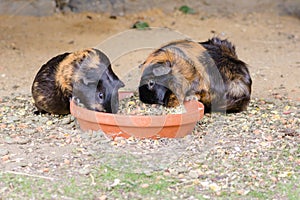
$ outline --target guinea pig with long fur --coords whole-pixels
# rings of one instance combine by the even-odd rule
[[[246,110],[250,100],[252,82],[247,65],[243,61],[239,60],[235,51],[235,47],[228,41],[215,37],[205,42],[197,42],[189,40],[180,40],[169,43],[152,52],[145,61],[141,64],[142,72],[139,88],[139,97],[142,102],[152,104],[160,104],[169,107],[173,107],[182,103],[186,100],[196,99],[204,104],[205,108],[205,112],[217,111],[224,112],[238,112]]]
[[[118,97],[118,89],[124,86],[124,84],[112,70],[110,61],[108,57],[98,49],[91,48],[75,52],[62,54],[55,57],[50,60],[40,68],[32,84],[32,94],[35,105],[39,112],[45,112],[53,114],[70,114],[70,101],[73,97],[78,103],[78,101],[88,109],[101,112],[116,113],[118,109],[119,102]]]

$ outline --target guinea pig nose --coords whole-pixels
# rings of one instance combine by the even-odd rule
[[[148,85],[148,89],[151,90],[152,90],[155,84],[155,81],[153,80],[149,80]]]

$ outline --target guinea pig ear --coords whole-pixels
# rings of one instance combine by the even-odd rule
[[[117,84],[117,87],[120,88],[125,87],[124,81],[123,83],[120,79]]]
[[[89,85],[87,84],[92,83],[95,81],[91,81],[93,80],[86,78],[88,77],[83,77],[83,79],[82,80],[85,85]]]
[[[114,81],[118,79],[112,70],[113,69],[109,69],[105,70],[105,71],[107,78],[108,76],[109,81],[113,82]]]
[[[170,67],[171,69],[171,62],[167,60],[166,62],[165,60],[165,65],[166,67]]]
[[[169,66],[165,65],[161,65],[155,68],[153,68],[153,74],[156,76],[160,76],[165,75],[171,72],[171,68]]]
[[[144,61],[143,63],[138,66],[139,69],[142,68],[145,63]]]

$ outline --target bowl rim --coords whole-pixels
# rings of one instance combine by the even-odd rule
[[[99,112],[87,109],[79,106],[72,100],[70,102],[70,108],[71,114],[75,117],[85,121],[90,122],[114,126],[115,125],[127,127],[132,127],[131,123],[125,124],[126,120],[134,120],[132,121],[138,120],[142,121],[148,120],[157,121],[164,120],[164,126],[175,126],[187,124],[192,123],[199,121],[202,117],[202,113],[204,109],[204,105],[200,102],[195,100],[187,101],[183,102],[187,112],[181,113],[172,114],[156,115],[132,115],[107,113],[103,112]],[[143,128],[145,126],[135,126]],[[118,124],[115,123],[116,120],[118,120]],[[176,122],[181,118],[179,123]],[[82,115],[86,116],[84,119]],[[124,92],[128,94],[128,92]],[[160,127],[162,126],[155,126]],[[156,127],[152,126],[150,127]],[[123,92],[118,92],[121,93]]]

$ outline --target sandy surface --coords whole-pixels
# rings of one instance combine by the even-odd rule
[[[145,12],[127,15],[112,20],[109,15],[88,13],[80,14],[60,14],[44,17],[18,16],[0,16],[0,96],[9,95],[13,92],[29,93],[33,79],[41,65],[54,56],[67,51],[75,51],[83,48],[94,47],[102,49],[112,60],[114,69],[120,77],[127,84],[127,88],[136,88],[139,78],[139,72],[138,65],[145,59],[151,48],[155,48],[171,40],[184,37],[188,37],[198,41],[203,41],[214,36],[228,39],[235,44],[239,58],[248,63],[253,81],[253,97],[268,97],[272,95],[288,96],[293,99],[300,100],[300,22],[299,17],[291,15],[283,15],[278,12],[238,12],[231,14],[210,15],[199,13],[192,15],[185,15],[177,11],[165,13],[158,9],[154,9]],[[137,19],[147,21],[152,27],[167,28],[132,32],[130,28]]]

